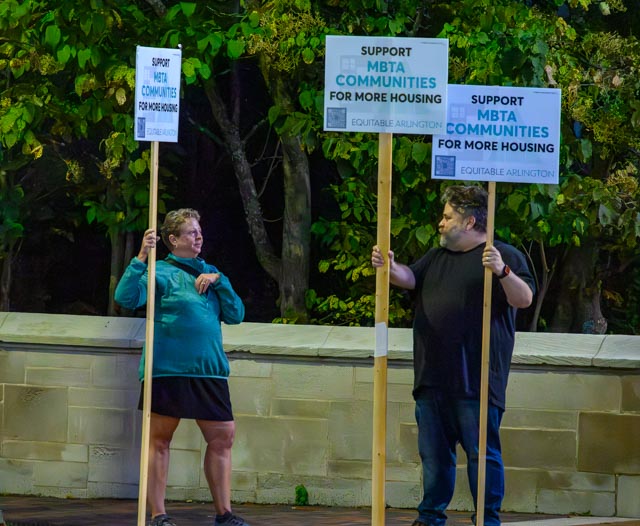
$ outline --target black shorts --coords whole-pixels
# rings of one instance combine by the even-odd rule
[[[152,391],[151,412],[169,417],[217,421],[233,421],[233,416],[228,383],[225,379],[218,378],[186,377],[173,376],[152,378]],[[144,386],[142,381],[138,408],[143,410]]]

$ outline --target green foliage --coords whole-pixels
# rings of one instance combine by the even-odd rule
[[[306,488],[303,484],[300,484],[295,487],[295,506],[305,506],[309,504],[309,497],[308,492]]]

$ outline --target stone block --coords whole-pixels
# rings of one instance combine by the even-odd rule
[[[254,472],[249,472],[237,471],[233,470],[232,475],[231,486],[234,491],[241,491],[254,492],[257,488],[257,474]]]
[[[242,504],[252,502],[250,503],[256,502],[256,496],[255,491],[247,490],[237,490],[232,488],[231,495],[231,503],[238,503]],[[245,517],[246,519],[251,520],[251,517]]]
[[[509,406],[504,414],[502,422],[502,427],[517,428],[559,429],[573,430],[577,429],[578,411],[529,410],[522,408],[514,408],[512,411]],[[507,406],[509,401],[507,399]]]
[[[279,363],[274,365],[272,377],[274,384],[274,397],[281,398],[303,398],[327,400],[353,399],[353,388],[354,368],[350,366],[330,366],[319,363],[311,365],[303,364],[289,364]]]
[[[399,462],[413,463],[420,462],[420,459],[418,451],[418,431],[417,424],[413,423],[400,423],[399,428],[398,457]]]
[[[631,412],[640,413],[640,376],[636,375],[631,376],[622,376],[622,403],[621,410],[624,412]]]
[[[388,401],[387,405],[386,424],[386,457],[387,463],[391,463],[402,462],[400,455],[405,453],[404,437],[401,430],[401,426],[408,420],[412,418],[411,416],[414,412],[414,403],[400,403]]]
[[[43,352],[30,351],[26,353],[25,366],[28,368],[49,368],[79,370],[89,370],[96,355],[90,355],[86,353],[70,349],[62,349],[54,352],[50,351],[41,351]]]
[[[519,364],[539,365],[543,364],[573,366],[591,366],[594,358],[598,353],[605,338],[604,336],[573,334],[547,333],[537,333],[517,332],[512,363]]]
[[[25,384],[25,360],[28,353],[17,351],[5,350],[0,347],[0,384],[4,383],[11,384]]]
[[[140,354],[114,354],[112,355],[97,355],[93,361],[91,371],[91,386],[98,387],[115,389],[136,390],[140,391],[140,383],[138,375],[138,366],[140,359]]]
[[[172,449],[170,455],[169,471],[167,485],[175,487],[201,487],[201,474],[204,479],[201,464],[201,456],[199,451],[180,450]],[[206,480],[204,485],[206,486]]]
[[[49,486],[62,488],[79,489],[86,489],[88,480],[88,464],[75,462],[50,461],[48,462],[36,462],[33,467],[34,475],[34,480],[37,481],[37,486]]]
[[[385,505],[395,508],[415,508],[422,499],[422,485],[420,481],[387,481],[385,488]]]
[[[543,373],[519,372],[510,375],[507,391],[507,399],[511,409],[516,408],[552,410],[583,410],[606,411],[619,411],[621,400],[621,385],[620,378],[616,376],[611,376],[561,372],[547,372]]]
[[[134,424],[132,411],[119,410],[100,408],[78,408],[70,407],[69,412],[69,442],[74,443],[97,445],[103,445],[115,447],[131,447],[138,444],[134,430]]]
[[[386,472],[385,477],[387,482],[392,482],[397,481],[404,482],[417,483],[421,484],[422,466],[420,462],[414,463],[391,463],[387,462],[385,472]]]
[[[89,467],[88,478],[89,482],[109,484],[118,484],[129,485],[138,484],[140,476],[140,448],[135,448],[125,449],[106,446],[91,446],[89,454]]]
[[[203,436],[195,420],[187,419],[182,419],[175,431],[171,443],[171,449],[176,449],[200,451],[205,447]]]
[[[4,416],[4,424],[3,433],[4,437],[22,440],[61,442],[67,442],[67,390],[60,387],[46,387],[5,385]]]
[[[640,346],[637,336],[627,335],[607,335],[600,350],[593,361],[593,365],[597,367],[604,367],[621,368],[636,369],[640,368]]]
[[[640,475],[636,475],[634,476],[621,476],[618,478],[617,516],[627,517],[640,518],[640,499],[638,498],[640,495]]]
[[[34,483],[34,466],[35,462],[10,459],[0,458],[0,494],[32,494]]]
[[[136,389],[132,390],[70,387],[68,393],[69,406],[84,407],[111,408],[114,409],[137,409],[140,392],[138,385]]]
[[[139,495],[139,484],[133,484],[110,483],[100,482],[93,482],[89,481],[87,489],[87,498],[94,499],[102,498],[121,499],[137,499]]]
[[[387,370],[387,402],[415,403],[412,396],[413,382],[413,370],[409,367],[389,367]],[[357,367],[355,378],[355,399],[362,400],[373,401],[374,388],[373,367]]]
[[[2,443],[2,454],[6,458],[29,460],[51,461],[82,462],[86,463],[88,460],[88,449],[86,445],[50,442],[18,441],[7,440]]]
[[[331,402],[324,400],[292,399],[276,398],[271,400],[271,407],[270,414],[273,416],[284,416],[314,418],[329,418],[331,407]]]
[[[326,475],[329,452],[328,427],[327,421],[323,419],[313,419],[278,417],[271,418],[240,416],[236,422],[237,429],[233,453],[233,461],[234,469],[242,471],[273,472],[301,476]]]
[[[502,507],[502,511],[515,511],[525,513],[535,513],[536,509],[536,500],[538,481],[540,474],[540,470],[531,469],[505,468],[505,496],[503,500]]]
[[[171,486],[167,487],[166,496],[167,501],[188,501],[211,502],[212,498],[208,489],[201,487],[193,487]]]
[[[272,375],[273,364],[269,362],[261,362],[245,359],[232,359],[230,362],[230,382],[237,378],[268,378]]]
[[[589,515],[603,517],[610,517],[615,515],[615,493],[591,492],[552,490],[539,490],[538,499],[537,513],[550,514],[572,514]]]
[[[26,367],[26,383],[33,385],[60,386],[68,387],[71,386],[90,386],[90,369],[57,368],[39,367]]]
[[[88,498],[88,490],[85,488],[77,488],[73,487],[36,485],[34,489],[35,494],[43,496],[61,499],[84,499]]]
[[[636,474],[640,472],[640,440],[640,414],[625,414],[597,413],[581,412],[579,419],[579,435],[577,457],[577,466],[580,471],[587,471],[617,474]]]
[[[372,475],[372,468],[371,461],[359,460],[361,461],[337,460],[332,460],[328,462],[328,470],[327,475],[329,478],[358,479],[370,480]]]
[[[229,379],[229,386],[234,415],[243,414],[249,415],[268,416],[269,414],[272,395],[273,385],[270,378],[233,377]]]
[[[355,401],[351,402],[332,402],[331,411],[328,421],[329,429],[329,441],[331,445],[330,455],[332,460],[370,460],[372,444],[372,425],[373,419],[372,406],[369,402]]]
[[[140,343],[137,336],[140,332],[140,326],[146,321],[136,318],[87,316],[76,315],[31,313],[9,313],[0,329],[0,340],[8,342],[17,342],[68,345],[123,348],[140,347]]]
[[[568,471],[544,471],[540,473],[538,484],[539,489],[562,490],[568,490],[592,492],[614,492],[616,481],[614,475]]]
[[[575,469],[576,434],[572,431],[566,430],[548,430],[501,428],[501,437],[504,462],[505,466],[523,468]]]

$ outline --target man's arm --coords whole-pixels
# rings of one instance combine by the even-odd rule
[[[500,251],[494,246],[491,245],[486,247],[483,253],[483,265],[491,270],[495,274],[500,277],[499,281],[505,293],[509,305],[516,308],[526,308],[531,305],[533,298],[533,292],[527,283],[519,277],[507,267],[502,258]],[[502,275],[505,270],[509,270],[506,275]]]
[[[389,279],[391,284],[406,289],[411,290],[415,289],[415,276],[410,268],[406,265],[395,262],[393,251],[390,250],[388,254],[389,260]],[[371,260],[373,268],[381,268],[384,264],[384,258],[378,246],[374,246],[372,253]]]

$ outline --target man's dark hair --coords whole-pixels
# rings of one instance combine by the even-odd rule
[[[488,195],[485,189],[479,186],[449,186],[444,192],[441,199],[442,203],[448,203],[452,208],[465,217],[473,216],[475,219],[474,229],[482,232],[486,232]]]

